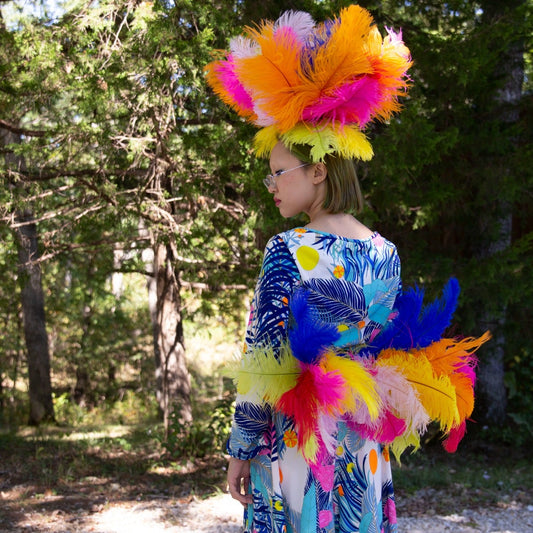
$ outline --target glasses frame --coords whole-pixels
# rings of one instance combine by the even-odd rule
[[[304,163],[300,165],[286,170],[280,170],[272,174],[267,174],[265,179],[262,181],[267,189],[274,188],[276,185],[276,179],[280,176],[291,171],[308,166],[313,164],[311,163]]]

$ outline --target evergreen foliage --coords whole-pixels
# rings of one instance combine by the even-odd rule
[[[179,259],[174,266],[183,286],[202,295],[202,305],[186,318],[200,321],[202,316],[242,312],[242,287],[252,287],[267,237],[296,223],[280,219],[260,181],[268,166],[251,154],[252,128],[239,120],[206,89],[202,69],[217,48],[223,48],[240,27],[264,17],[275,18],[285,9],[304,9],[320,20],[352,2],[346,0],[238,2],[104,0],[59,3],[63,10],[7,19],[9,3],[1,5],[6,27],[0,31],[0,127],[18,135],[21,141],[4,149],[4,156],[19,156],[25,163],[25,169],[9,167],[3,156],[0,195],[0,263],[1,381],[7,384],[19,376],[24,363],[15,269],[17,261],[12,234],[14,212],[30,206],[37,222],[42,249],[48,330],[52,343],[54,373],[72,376],[85,365],[93,383],[91,403],[99,401],[117,364],[148,376],[150,327],[147,307],[129,293],[114,295],[110,279],[115,271],[144,274],[147,268],[141,253],[155,241],[172,244]],[[531,427],[533,341],[527,333],[531,328],[532,173],[531,124],[531,1],[366,1],[358,2],[372,11],[380,27],[400,28],[413,55],[412,87],[401,114],[386,125],[376,124],[370,133],[376,155],[370,163],[360,165],[359,173],[368,206],[361,219],[398,245],[403,265],[404,285],[423,284],[431,298],[452,274],[462,285],[457,332],[480,333],[480,313],[504,314],[505,365],[510,414],[523,428]],[[505,59],[518,46],[525,61],[521,99],[506,103],[500,98],[505,78]],[[498,248],[504,215],[511,213],[513,225],[508,245]],[[152,378],[141,379],[144,394],[154,386]]]

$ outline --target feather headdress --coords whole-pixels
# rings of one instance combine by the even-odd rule
[[[314,162],[322,161],[326,154],[336,154],[346,158],[370,159],[373,155],[372,148],[363,131],[372,120],[387,120],[400,108],[398,97],[407,92],[407,71],[411,64],[410,52],[403,43],[401,34],[387,28],[387,34],[383,39],[368,11],[355,4],[341,10],[337,18],[316,24],[308,13],[287,11],[276,22],[264,21],[256,28],[247,27],[244,35],[230,40],[230,50],[220,59],[206,65],[207,80],[217,95],[241,116],[261,128],[255,138],[255,147],[258,155],[268,155],[279,139],[288,146],[295,144],[307,144],[311,146],[311,156]]]

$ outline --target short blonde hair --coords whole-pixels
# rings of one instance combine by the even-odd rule
[[[354,160],[337,157],[328,153],[324,159],[324,163],[327,169],[326,186],[326,193],[323,206],[325,210],[333,214],[350,211],[361,212],[364,206],[364,202],[357,174]],[[311,158],[310,153],[311,147],[308,145],[292,145],[287,149],[303,163],[309,163],[314,164]]]

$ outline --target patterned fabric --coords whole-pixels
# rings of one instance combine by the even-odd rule
[[[363,439],[340,420],[335,429],[336,450],[334,455],[311,468],[297,449],[297,436],[292,421],[254,398],[238,395],[233,427],[227,448],[231,456],[241,459],[251,459],[251,487],[253,502],[244,513],[245,533],[391,533],[397,531],[393,489],[388,450],[376,442]],[[396,295],[400,289],[400,262],[395,246],[376,233],[369,239],[354,240],[303,228],[298,228],[272,237],[266,248],[263,264],[254,295],[246,337],[245,358],[252,347],[269,344],[278,348],[290,326],[289,303],[295,287],[304,286],[311,291],[313,304],[323,320],[337,325],[342,334],[338,345],[343,348],[370,342],[390,318]]]

